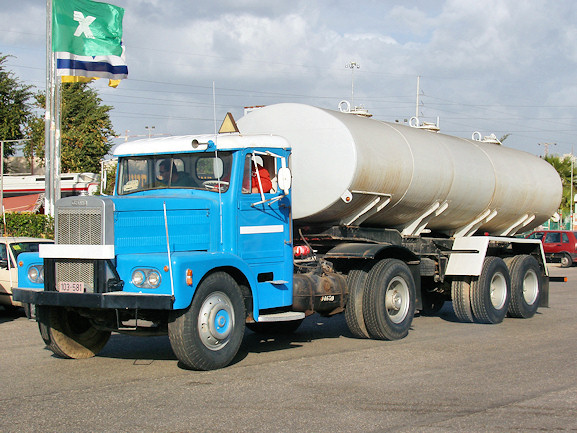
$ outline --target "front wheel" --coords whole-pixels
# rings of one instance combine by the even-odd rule
[[[384,259],[377,263],[368,274],[366,287],[363,296],[363,311],[367,330],[371,338],[385,340],[395,340],[403,338],[408,334],[414,315],[416,294],[414,281],[409,268],[404,262],[396,259]]]
[[[212,370],[228,366],[237,353],[243,338],[245,326],[245,308],[242,293],[238,285],[230,275],[223,272],[218,272],[208,276],[198,287],[192,302],[187,309],[175,312],[169,323],[168,330],[171,345],[179,361],[187,368],[198,370]]]
[[[92,325],[89,319],[79,314],[75,311],[67,309],[63,307],[47,306],[37,306],[37,319],[41,335],[47,346],[58,356],[65,358],[80,359],[84,359],[92,357],[99,353],[108,341],[112,332],[99,330]]]

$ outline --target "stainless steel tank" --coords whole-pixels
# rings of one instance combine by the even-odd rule
[[[467,236],[477,232],[486,232],[492,235],[511,235],[519,231],[527,231],[547,220],[557,209],[561,200],[562,188],[560,178],[551,165],[536,156],[497,144],[464,139],[402,125],[300,104],[287,103],[264,107],[248,113],[238,123],[241,133],[250,134],[260,133],[280,135],[289,140],[293,150],[291,165],[293,180],[293,218],[302,224],[321,223],[397,228],[405,235],[419,235],[429,229],[457,236]]]

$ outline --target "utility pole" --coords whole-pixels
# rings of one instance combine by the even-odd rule
[[[548,156],[549,146],[553,146],[558,144],[556,143],[547,142],[545,143],[538,143],[538,145],[543,146],[544,146],[544,156],[546,157]]]

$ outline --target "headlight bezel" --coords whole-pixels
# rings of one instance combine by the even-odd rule
[[[131,278],[131,283],[136,287],[142,289],[155,289],[159,287],[162,281],[161,273],[157,269],[149,268],[137,268],[132,271]]]
[[[29,281],[35,284],[43,284],[44,282],[44,269],[43,271],[44,266],[42,265],[31,265],[30,267],[29,265],[27,272],[27,276]],[[35,273],[35,275],[32,274]]]

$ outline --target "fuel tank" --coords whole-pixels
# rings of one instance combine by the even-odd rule
[[[545,161],[531,154],[494,143],[465,139],[403,125],[301,104],[287,103],[263,107],[248,113],[238,123],[241,134],[273,134],[286,137],[293,149],[290,165],[293,178],[293,218],[296,224],[328,224],[396,228],[409,237],[429,230],[456,236],[468,236],[477,232],[495,235],[511,235],[534,228],[545,221],[558,209],[562,192],[561,181],[555,169]]]

